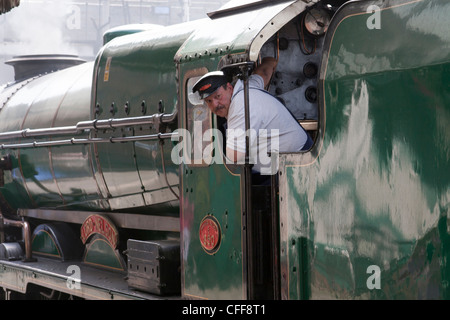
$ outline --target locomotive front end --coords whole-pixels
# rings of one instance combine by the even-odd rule
[[[5,231],[0,252],[2,260],[35,259],[54,259],[62,261],[80,261],[82,267],[86,265],[128,275],[130,286],[159,294],[179,293],[180,282],[171,274],[173,285],[161,288],[138,269],[156,270],[154,264],[158,256],[146,262],[136,259],[141,252],[161,251],[166,257],[164,270],[174,270],[179,274],[179,211],[178,168],[171,159],[173,131],[177,128],[177,91],[175,82],[176,70],[173,66],[173,56],[192,29],[173,26],[158,32],[144,32],[136,36],[116,37],[105,44],[95,61],[47,72],[22,68],[15,82],[4,86],[0,94],[1,202],[1,213]],[[159,272],[153,277],[165,275]]]

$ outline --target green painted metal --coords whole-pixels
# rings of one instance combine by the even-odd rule
[[[94,235],[86,246],[85,252],[82,260],[84,263],[98,267],[116,271],[120,271],[124,272],[126,270],[126,266],[124,261],[118,250],[111,247],[111,246],[105,238],[99,235]]]
[[[239,175],[231,175],[225,167],[219,166],[213,166],[209,168],[191,168],[185,166],[186,173],[183,177],[183,204],[182,219],[184,251],[183,257],[184,289],[183,294],[187,296],[214,299],[245,299],[246,293],[243,247],[240,189],[241,179]],[[200,222],[208,215],[212,215],[219,221],[221,236],[220,246],[217,252],[213,254],[206,252],[201,246],[199,236]]]
[[[12,208],[29,208],[39,206],[50,206],[70,202],[82,202],[98,197],[98,191],[90,169],[88,152],[85,146],[72,146],[70,147],[33,149],[23,150],[2,150],[2,155],[10,154],[12,158],[13,170],[4,172],[4,184],[1,188],[1,192]],[[72,125],[81,119],[89,119],[89,112],[93,63],[86,63],[81,65],[17,84],[20,89],[13,92],[3,104],[0,114],[0,132]],[[20,142],[30,142],[30,139],[20,139],[7,143]],[[74,159],[74,154],[81,155]],[[74,183],[75,176],[79,183]]]
[[[214,163],[210,165],[189,164],[183,163],[180,168],[182,197],[181,202],[182,233],[183,295],[212,299],[244,299],[248,297],[247,284],[246,237],[244,195],[243,167],[228,166],[221,163]],[[253,47],[259,47],[254,42],[265,41],[277,30],[272,25],[280,26],[291,19],[305,5],[301,2],[293,8],[288,7],[294,2],[290,1],[250,11],[245,11],[220,18],[206,21],[189,37],[177,53],[176,58],[180,65],[181,84],[183,91],[180,100],[181,128],[192,132],[196,118],[191,118],[189,108],[196,109],[197,105],[189,105],[187,95],[190,89],[187,84],[189,79],[203,75],[208,71],[218,70],[225,64],[237,63],[259,57],[251,51]],[[218,252],[210,255],[202,248],[198,234],[201,221],[208,215],[212,215],[219,221],[223,235]],[[217,118],[204,118],[202,127],[218,129]],[[214,151],[223,153],[215,138],[213,145]],[[192,140],[202,139],[203,130],[200,134],[193,133]],[[207,148],[208,144],[203,144],[201,148]],[[225,162],[220,153],[219,160]],[[216,130],[215,134],[222,137]]]
[[[276,31],[273,20],[283,10],[290,11],[294,17],[298,6],[302,9],[303,5],[297,5],[292,8],[288,7],[296,1],[288,1],[277,4],[272,3],[268,6],[252,10],[237,12],[221,18],[202,20],[202,24],[192,34],[183,45],[177,53],[176,60],[181,62],[217,56],[222,56],[232,60],[227,61],[227,64],[245,61],[249,59],[256,60],[259,52],[251,52],[251,46],[255,41],[267,41]],[[236,6],[244,5],[243,1],[230,1],[229,6],[238,5]],[[225,54],[243,54],[242,57],[233,58]],[[281,19],[282,23],[288,22]],[[276,27],[280,27],[278,21]]]
[[[176,112],[177,104],[177,76],[173,58],[176,52],[199,22],[183,25],[169,26],[163,30],[151,31],[114,39],[106,45],[97,58],[96,82],[96,94],[93,98],[92,116],[98,119],[121,118]],[[164,164],[170,186],[178,187],[178,168],[171,159],[172,144],[168,141],[163,142],[157,141],[143,141],[118,145],[106,144],[93,146],[96,157],[96,166],[100,169],[108,197],[117,198],[116,205],[130,208],[147,206],[164,202],[171,204],[165,209],[170,213],[178,214],[178,202],[172,202],[177,200],[169,190],[164,175]],[[155,134],[176,130],[176,121],[170,125],[152,126],[143,126],[131,131],[123,130],[120,136]],[[164,189],[165,197],[156,200],[150,193]],[[108,137],[108,133],[97,132],[97,137]],[[136,195],[124,199],[124,195]]]
[[[243,299],[246,295],[243,243],[242,208],[241,188],[242,180],[240,169],[220,163],[205,164],[200,157],[192,157],[189,149],[189,155],[183,159],[179,158],[181,177],[181,214],[182,286],[183,295],[189,297],[215,299]],[[180,100],[180,120],[183,128],[192,134],[192,144],[199,144],[199,139],[205,141],[201,145],[202,152],[208,148],[214,149],[216,160],[222,161],[222,146],[218,144],[220,132],[215,132],[215,138],[207,139],[211,135],[204,134],[205,130],[217,128],[216,120],[208,110],[205,117],[195,117],[193,110],[201,105],[191,104],[187,96],[189,88],[193,85],[193,79],[197,79],[209,69],[216,69],[221,55],[184,62],[180,66],[180,73],[184,75],[181,80],[182,86],[187,89],[183,93]],[[214,216],[218,221],[221,232],[221,240],[217,252],[211,254],[203,249],[200,242],[199,232],[201,221],[208,215]],[[200,130],[196,132],[195,123],[199,123],[203,119]],[[190,87],[187,84],[190,79]]]
[[[94,119],[126,118],[176,112],[177,95],[176,80],[176,70],[173,60],[175,53],[192,31],[197,22],[186,25],[161,28],[157,31],[143,32],[135,38],[131,35],[113,39],[102,48],[95,63],[89,63],[25,81],[6,90],[2,99],[0,129],[4,132],[28,129],[40,129],[75,125],[79,122]],[[13,164],[13,171],[4,171],[5,179],[1,191],[13,211],[18,208],[35,208],[39,207],[77,209],[99,211],[124,209],[141,210],[177,215],[179,210],[178,202],[164,178],[178,192],[178,168],[171,160],[172,143],[155,140],[116,144],[82,145],[72,145],[46,148],[10,149],[2,150],[2,155],[11,155]],[[125,128],[113,132],[109,130],[84,132],[75,138],[100,138],[121,137],[170,132],[176,128],[177,122],[168,125]],[[7,144],[17,142],[33,142],[33,138],[2,141]],[[42,137],[39,141],[56,139],[49,137]],[[105,78],[105,67],[108,60],[108,70]],[[65,139],[71,139],[73,135],[68,135]]]
[[[59,251],[58,247],[55,242],[55,239],[45,230],[40,230],[34,234],[32,241],[32,246],[33,254],[37,254],[36,253],[52,257],[59,258],[61,257],[61,253]]]
[[[450,13],[450,7],[446,0],[426,1],[380,1],[353,3],[344,6],[333,20],[327,35],[321,75],[321,111],[319,139],[311,152],[303,155],[282,155],[280,176],[281,246],[285,253],[282,257],[282,275],[287,279],[283,284],[283,299],[311,298],[442,299],[449,298],[448,247],[448,216],[450,184],[448,146],[450,115],[449,103],[450,83],[450,43],[447,18]],[[370,3],[379,6],[380,29],[367,28],[367,21],[375,18],[375,13],[365,11]]]
[[[84,251],[84,247],[80,238],[79,233],[75,232],[75,229],[68,225],[60,222],[51,222],[46,224],[42,224],[34,228],[31,240],[31,248],[34,255],[41,257],[51,258],[60,261],[80,260]]]
[[[164,26],[153,24],[127,24],[129,25],[120,26],[107,30],[103,35],[103,44],[105,44],[118,37],[132,34],[137,33],[144,31],[162,29],[163,27]]]

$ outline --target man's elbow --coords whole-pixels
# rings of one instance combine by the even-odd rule
[[[275,58],[269,57],[265,57],[257,68],[254,73],[259,75],[263,78],[264,82],[264,86],[266,87],[269,83],[273,73],[274,72],[278,62]]]

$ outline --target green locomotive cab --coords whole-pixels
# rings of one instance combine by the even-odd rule
[[[207,72],[217,70],[234,70],[236,79],[247,73],[265,57],[275,57],[279,62],[268,91],[283,101],[286,107],[313,137],[317,135],[318,121],[317,82],[324,32],[333,12],[325,7],[310,12],[310,6],[302,2],[283,2],[273,6],[261,8],[254,4],[243,5],[233,9],[227,8],[210,14],[211,20],[191,35],[177,54],[181,77],[180,117],[181,125],[190,135],[182,137],[189,143],[184,146],[180,169],[182,197],[181,224],[183,276],[182,281],[183,295],[187,296],[208,298],[277,299],[280,295],[278,272],[279,268],[278,223],[277,195],[278,185],[275,173],[271,187],[251,184],[251,174],[246,173],[246,166],[234,164],[224,155],[225,132],[222,128],[225,119],[215,116],[192,91],[193,84]],[[323,31],[306,30],[305,20],[311,13],[325,23]],[[200,235],[199,239],[191,235]]]

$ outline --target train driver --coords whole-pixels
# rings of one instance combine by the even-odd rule
[[[270,57],[265,57],[249,78],[250,128],[249,142],[250,148],[250,158],[253,165],[253,171],[262,175],[274,174],[273,162],[266,162],[268,152],[296,152],[309,149],[312,144],[312,140],[306,132],[283,104],[264,89],[269,83],[278,61]],[[239,80],[233,85],[230,79],[222,71],[214,71],[206,74],[197,81],[193,87],[193,93],[197,92],[210,110],[218,116],[227,119],[226,146],[226,157],[236,163],[243,163],[245,155],[245,121],[243,81]]]

